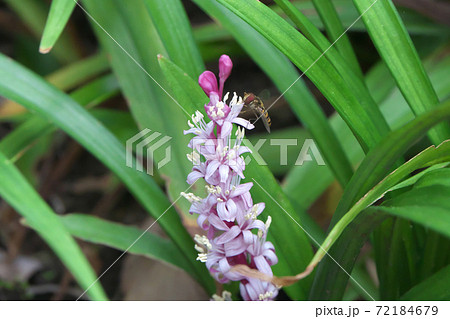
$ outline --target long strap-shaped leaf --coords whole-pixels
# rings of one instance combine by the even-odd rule
[[[42,53],[47,53],[51,50],[58,39],[63,30],[66,25],[71,14],[76,4],[76,0],[53,0],[52,2],[47,20],[42,37],[39,50]]]
[[[148,9],[162,42],[166,49],[171,60],[186,71],[192,78],[197,78],[204,69],[204,65],[199,51],[194,41],[188,17],[180,0],[145,0]]]
[[[413,44],[399,15],[391,0],[371,0],[353,0],[360,13],[367,11],[362,18],[375,45],[382,58],[390,70],[405,98],[416,115],[422,114],[428,110],[433,109],[439,102],[435,91],[431,84],[430,80],[425,71]],[[438,144],[450,136],[450,125],[447,123],[442,123],[429,131],[429,135],[433,143]]]
[[[347,34],[345,34],[344,29],[335,6],[331,0],[312,0],[313,3],[325,27],[328,37],[331,42],[336,42],[336,46],[341,55],[346,59],[356,75],[363,79],[363,74],[359,65],[358,61]]]
[[[4,0],[15,12],[21,19],[21,20],[29,29],[36,39],[40,39],[44,30],[48,13],[48,6],[43,1],[29,0]],[[64,63],[67,63],[75,61],[81,57],[77,50],[74,50],[73,44],[68,34],[63,32],[60,37],[58,45],[52,50],[52,52],[58,60]]]
[[[311,133],[324,157],[327,164],[341,185],[345,185],[349,180],[353,172],[352,168],[343,149],[331,127],[327,122],[326,117],[318,104],[307,88],[302,80],[298,80],[299,74],[285,56],[266,39],[244,21],[214,0],[194,0],[195,3],[227,29],[252,58],[271,79],[281,92],[287,90],[285,97],[294,112],[303,124]]]
[[[57,216],[52,210],[42,199],[16,167],[0,152],[0,196],[20,213],[26,219],[26,223],[35,230],[43,238],[74,276],[77,280],[83,289],[87,289],[96,279],[96,275],[83,253]],[[93,300],[108,300],[100,284],[96,284],[89,289],[88,293]]]
[[[141,129],[147,128],[170,137],[171,153],[171,161],[158,169],[158,173],[164,177],[170,199],[175,200],[186,187],[186,177],[190,170],[192,164],[187,160],[186,155],[188,148],[189,137],[182,134],[183,129],[188,127],[186,121],[187,108],[167,95],[167,85],[160,69],[157,58],[158,54],[167,54],[143,1],[132,1],[132,5],[125,1],[112,0],[108,1],[95,1],[83,2],[90,15],[89,20],[93,25],[101,44],[111,57],[111,66],[118,79],[135,121]],[[164,147],[154,152],[152,159],[157,163],[165,158]],[[177,203],[177,207],[188,216],[189,202],[184,200]]]
[[[287,0],[276,0],[276,2],[286,13],[297,26],[304,35],[324,54],[324,58],[328,59],[330,62],[336,69],[363,106],[367,111],[369,115],[377,124],[380,130],[385,134],[389,133],[389,128],[384,118],[371,94],[365,84],[363,76],[358,74],[358,73],[349,61],[335,47],[339,42],[330,43],[326,38],[310,21]]]
[[[179,217],[164,194],[149,176],[125,165],[126,161],[126,153],[124,148],[116,138],[86,111],[69,97],[44,81],[40,77],[24,68],[7,57],[0,55],[0,94],[12,99],[51,121],[75,139],[113,171],[119,177],[153,217],[158,218],[166,211],[165,215],[159,220],[161,226],[182,252],[189,263],[193,271],[197,274],[196,279],[206,287],[212,289],[212,282],[204,266],[195,261],[196,252],[193,248],[193,242],[181,222]]]
[[[242,1],[236,0],[218,0],[252,26],[278,48],[309,77],[347,123],[357,138],[361,145],[366,151],[375,146],[384,134],[382,125],[378,125],[377,118],[373,118],[361,104],[339,74],[327,59],[321,58],[322,53],[300,33],[265,5],[255,0]]]
[[[196,276],[190,270],[186,260],[173,242],[150,232],[143,233],[144,230],[135,227],[120,224],[101,219],[97,217],[84,214],[69,214],[60,217],[61,221],[72,235],[86,241],[107,246],[124,251],[129,248],[128,253],[140,255],[165,262],[181,269],[187,270],[191,275]],[[140,239],[129,249],[130,244],[140,237]]]
[[[347,248],[347,244],[341,241],[340,237],[350,223],[367,207],[380,198],[390,189],[415,170],[436,164],[450,161],[450,142],[446,141],[436,148],[430,147],[395,170],[369,191],[367,185],[351,182],[361,180],[366,171],[375,175],[388,171],[397,158],[420,137],[424,135],[429,128],[446,119],[450,118],[450,100],[437,109],[422,115],[410,123],[392,133],[381,142],[379,147],[374,148],[367,156],[355,174],[354,180],[349,183],[350,194],[353,187],[359,187],[367,192],[364,196],[358,195],[359,200],[346,213],[334,226],[309,265],[314,268],[329,250],[331,255],[334,252],[329,249],[339,240],[340,245],[335,246],[337,250]],[[319,277],[331,271],[335,271],[338,266],[328,257],[319,264],[316,274],[312,298],[315,299],[328,294],[330,289],[342,276],[349,277],[344,273],[340,273],[325,282],[321,281]],[[359,253],[359,249],[355,249],[351,254],[347,253],[347,257],[354,260]],[[348,198],[345,194],[339,207],[346,207]],[[338,208],[335,214],[337,216],[342,215]],[[344,292],[340,290],[337,294]],[[347,271],[352,271],[350,267]]]

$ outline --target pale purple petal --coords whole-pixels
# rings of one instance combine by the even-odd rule
[[[208,219],[211,225],[220,230],[226,231],[230,228],[224,223],[222,219],[220,219],[217,215],[213,214],[211,214]],[[225,204],[224,203],[217,203],[220,204],[224,204],[221,206],[225,206]],[[218,206],[219,208],[219,205]]]
[[[249,130],[254,129],[252,128],[256,127],[247,120],[238,117],[238,118],[233,119],[232,122],[245,128]]]
[[[224,121],[221,129],[220,136],[221,138],[225,138],[230,135],[231,132],[233,127],[231,122],[227,121]]]
[[[252,182],[247,182],[249,183],[241,184],[231,191],[230,195],[230,199],[231,198],[243,195],[245,193],[250,192],[248,191],[252,188],[253,184]]]
[[[240,283],[239,287],[240,289],[240,293],[242,297],[245,301],[249,301],[251,300],[249,295],[248,294],[246,287],[246,285],[245,285],[241,283]]]
[[[270,276],[274,275],[273,274],[271,268],[264,257],[262,256],[255,256],[254,259],[255,264],[258,270]]]
[[[221,183],[225,183],[228,177],[229,173],[229,166],[225,165],[221,165],[219,168],[220,180]]]
[[[217,244],[224,244],[229,242],[238,236],[241,232],[240,228],[239,227],[235,225],[218,237],[217,238]]]
[[[235,256],[240,254],[246,250],[247,246],[244,241],[242,236],[240,236],[229,242],[224,244],[225,252],[226,256],[229,257]]]
[[[229,199],[227,202],[227,209],[229,213],[229,214],[233,220],[235,219],[237,211],[237,207],[235,203],[232,199]],[[232,221],[231,219],[230,221]]]
[[[274,251],[272,250],[266,250],[263,255],[266,259],[268,263],[270,266],[274,265],[278,263],[278,259]]]
[[[221,162],[214,160],[207,164],[206,175],[205,173],[205,178],[207,178],[211,177],[211,175],[215,173],[218,168]]]
[[[198,171],[192,171],[192,172],[188,174],[187,178],[187,182],[188,184],[192,184],[198,180],[198,179],[203,177],[206,176],[202,173]]]

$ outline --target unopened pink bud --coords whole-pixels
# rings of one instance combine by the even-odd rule
[[[219,77],[221,81],[225,82],[225,81],[229,76],[231,73],[231,69],[232,71],[233,64],[229,56],[227,55],[222,55],[219,60]]]
[[[209,97],[212,91],[218,94],[218,88],[217,79],[215,75],[210,71],[204,71],[199,77],[199,84],[204,91],[208,96]]]

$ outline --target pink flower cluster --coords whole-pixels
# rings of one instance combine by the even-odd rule
[[[231,59],[223,54],[219,61],[219,86],[215,75],[207,70],[199,76],[199,84],[211,100],[204,106],[210,122],[206,122],[202,114],[198,111],[192,117],[192,122],[188,121],[190,128],[184,134],[195,134],[188,146],[192,149],[192,153],[188,154],[188,158],[193,164],[193,169],[187,178],[187,183],[192,184],[201,178],[206,180],[207,198],[201,198],[191,193],[182,195],[192,203],[190,213],[198,214],[197,224],[208,234],[204,236],[195,235],[196,248],[199,253],[198,260],[204,262],[212,275],[218,282],[240,281],[240,291],[244,300],[273,300],[279,291],[273,284],[253,278],[248,278],[232,270],[233,265],[243,264],[273,277],[271,266],[278,262],[273,244],[265,240],[271,219],[264,223],[257,218],[265,208],[265,203],[254,204],[250,193],[253,183],[240,183],[244,176],[245,163],[242,154],[250,151],[247,147],[241,145],[244,135],[244,128],[251,129],[255,127],[248,121],[238,117],[243,107],[243,100],[234,93],[230,102],[228,93],[222,98],[224,84],[232,69]],[[233,123],[238,125],[235,139],[231,139]]]

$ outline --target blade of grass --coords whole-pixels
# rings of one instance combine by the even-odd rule
[[[356,72],[350,62],[346,61],[345,59],[334,46],[336,42],[330,43],[320,31],[299,11],[287,0],[276,0],[275,2],[282,8],[305,36],[316,46],[333,65],[358,99],[363,107],[367,110],[368,114],[377,122],[379,127],[383,134],[387,134],[389,132],[389,128],[379,109],[377,104],[372,97],[363,80],[363,76],[361,72]]]
[[[76,1],[72,0],[53,0],[50,9],[44,29],[42,36],[40,45],[39,52],[45,54],[50,52],[63,31],[76,4]]]
[[[57,216],[31,186],[21,174],[17,168],[0,152],[0,178],[2,181],[0,184],[0,196],[7,202],[19,213],[26,218],[26,223],[36,231],[47,243],[70,271],[84,290],[96,279],[96,275],[83,253],[74,240],[67,231]],[[92,286],[88,293],[91,298],[95,300],[108,300],[100,284]]]
[[[290,199],[301,207],[308,208],[333,181],[333,176],[327,166],[318,166],[311,162],[307,162],[302,166],[294,167],[285,179],[283,189]],[[369,72],[366,79],[369,89],[377,99],[376,101],[380,104],[380,108],[392,129],[396,129],[405,124],[415,117],[398,89],[394,87],[394,81],[388,80],[391,78],[387,69],[383,67],[375,67],[378,69],[374,72]],[[442,54],[434,55],[426,59],[427,70],[441,100],[444,100],[450,96],[450,77],[446,76],[450,69],[450,57],[442,58],[444,51],[436,50]],[[330,123],[334,130],[342,145],[344,145],[352,164],[355,166],[363,159],[364,155],[345,123],[336,113],[330,117]],[[298,189],[303,189],[300,195]],[[303,185],[309,185],[306,189]],[[383,81],[383,85],[378,84]]]
[[[159,224],[182,252],[192,269],[196,274],[196,279],[209,291],[213,290],[212,281],[204,266],[195,261],[196,255],[191,238],[182,224],[179,217],[166,197],[155,182],[147,175],[125,165],[126,161],[126,150],[115,137],[78,104],[62,92],[51,86],[35,74],[25,69],[15,62],[0,54],[0,94],[21,104],[52,122],[76,140],[108,167],[118,176],[153,217],[158,218],[164,214],[163,218],[159,219]]]
[[[204,65],[199,51],[194,40],[188,17],[180,0],[167,0],[163,1],[157,0],[144,0],[155,26],[171,60],[177,65],[187,72],[187,74],[193,78],[197,78],[204,69]]]
[[[362,18],[375,45],[382,58],[385,62],[407,102],[416,115],[422,114],[428,110],[433,109],[439,102],[435,91],[428,76],[425,71],[412,42],[398,13],[391,0],[378,1],[368,10],[375,0],[353,0],[355,5],[361,14],[367,10],[367,12]],[[450,136],[450,125],[447,123],[442,123],[429,131],[429,136],[433,143],[438,144]]]

